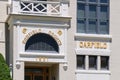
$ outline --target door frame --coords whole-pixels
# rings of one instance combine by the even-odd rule
[[[30,71],[26,72],[26,70],[24,76],[26,75],[31,76],[31,79],[29,80],[34,80],[34,76],[38,75],[39,76],[43,76],[43,80],[47,80],[47,79],[46,79],[48,75],[48,79],[49,80],[50,80],[50,68],[49,67],[45,67],[41,66],[43,67],[38,66],[40,67],[36,66],[38,67],[34,66],[25,66],[25,69],[42,69],[43,71],[43,73],[38,74],[40,73],[36,73],[32,71],[28,72]],[[47,70],[48,68],[48,72]]]

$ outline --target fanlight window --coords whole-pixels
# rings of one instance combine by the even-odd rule
[[[47,34],[43,33],[38,33],[40,34],[36,34],[29,38],[25,46],[25,51],[30,51],[34,52],[32,51],[39,52],[56,52],[54,53],[58,52],[57,53],[59,52],[59,48],[57,43],[54,39],[54,38]]]

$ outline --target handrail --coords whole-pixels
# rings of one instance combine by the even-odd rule
[[[68,3],[57,1],[59,2],[55,1],[44,1],[30,0],[13,0],[11,5],[8,6],[9,9],[8,14],[10,13],[11,14],[27,14],[38,15],[42,15],[57,16],[66,16],[64,17],[68,16]]]
[[[39,1],[31,0],[33,1],[29,0],[20,0],[20,2],[31,2],[36,3],[40,3],[53,4],[60,4],[61,2],[49,1]]]

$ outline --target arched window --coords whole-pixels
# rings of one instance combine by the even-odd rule
[[[59,48],[57,43],[54,39],[54,38],[47,34],[43,33],[38,33],[40,34],[36,34],[29,38],[25,46],[25,51],[33,51],[31,52],[35,51],[38,52],[36,51],[41,52],[39,51],[44,52],[59,52]]]

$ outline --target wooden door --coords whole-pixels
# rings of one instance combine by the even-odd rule
[[[49,80],[49,68],[47,67],[42,67],[38,68],[32,67],[26,67],[25,70],[25,80]]]

